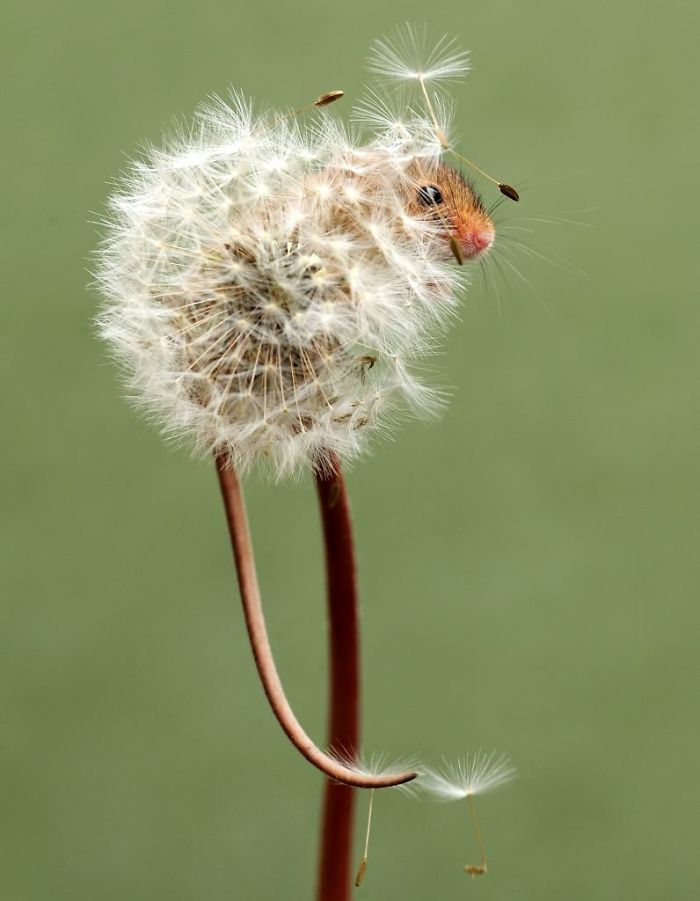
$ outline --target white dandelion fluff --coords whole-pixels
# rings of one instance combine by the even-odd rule
[[[422,766],[418,755],[403,755],[399,757],[393,757],[385,751],[375,752],[368,755],[362,754],[348,754],[331,750],[330,755],[349,770],[362,777],[371,778],[380,778],[395,773],[405,771],[421,772]],[[393,786],[403,794],[413,797],[417,796],[416,782],[412,781]]]
[[[456,304],[456,295],[467,279],[452,259],[471,259],[491,244],[494,228],[473,189],[441,159],[444,147],[436,131],[434,111],[410,109],[404,124],[395,120],[377,92],[359,113],[375,126],[363,145],[324,109],[305,127],[292,115],[254,114],[250,103],[237,93],[227,102],[217,99],[200,109],[191,130],[162,148],[152,148],[130,168],[110,202],[96,278],[106,301],[99,320],[101,332],[125,370],[128,385],[137,402],[158,420],[167,434],[186,438],[197,449],[228,457],[240,471],[261,460],[279,477],[307,465],[323,469],[332,453],[346,461],[364,450],[371,435],[387,427],[400,407],[426,417],[439,407],[439,394],[417,378],[413,364],[432,350]],[[428,72],[440,79],[463,68],[462,55],[444,40],[428,60]],[[447,129],[450,104],[438,107]]]
[[[397,30],[392,39],[379,39],[374,43],[368,63],[370,71],[388,80],[405,81],[419,80],[425,82],[450,82],[462,78],[470,69],[469,54],[461,49],[454,38],[444,35],[434,44],[429,44],[427,28],[408,24]]]
[[[428,769],[424,770],[417,780],[420,788],[440,800],[450,801],[474,797],[483,794],[501,786],[515,778],[516,770],[504,754],[478,752],[452,763],[446,762],[442,770]]]

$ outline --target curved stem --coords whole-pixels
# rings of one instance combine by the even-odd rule
[[[318,748],[302,728],[286,698],[275,664],[267,632],[261,601],[251,540],[240,483],[226,456],[220,455],[215,459],[235,560],[246,625],[256,665],[266,695],[274,713],[287,736],[301,754],[311,763],[335,781],[362,788],[384,788],[408,782],[417,775],[413,772],[375,776],[357,772]]]
[[[359,747],[360,729],[360,652],[358,594],[350,508],[340,464],[336,457],[330,457],[330,469],[316,475],[316,484],[323,527],[326,567],[329,644],[329,691],[328,746],[349,760],[353,760]],[[325,785],[319,869],[318,901],[345,901],[350,895],[354,808],[355,797],[352,787],[328,780]]]

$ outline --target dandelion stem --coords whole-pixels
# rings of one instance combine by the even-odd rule
[[[416,774],[411,772],[373,776],[356,772],[317,747],[301,726],[288,702],[277,671],[268,636],[261,601],[252,545],[240,482],[227,457],[219,454],[215,460],[233,549],[246,625],[256,665],[266,695],[274,713],[291,742],[307,760],[336,782],[363,788],[382,788],[404,783],[414,778]]]
[[[360,653],[358,596],[354,547],[349,504],[346,487],[338,459],[334,455],[330,457],[330,467],[315,477],[323,528],[326,568],[329,645],[329,684],[328,743],[330,748],[352,761],[358,750],[360,734]],[[324,795],[320,847],[318,901],[342,901],[349,897],[351,870],[355,792],[347,786],[327,781]]]

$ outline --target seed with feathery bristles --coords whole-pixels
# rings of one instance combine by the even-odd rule
[[[480,751],[471,757],[467,757],[454,763],[447,763],[442,770],[425,769],[419,777],[419,787],[443,801],[466,799],[481,857],[480,864],[469,864],[464,867],[464,872],[471,876],[484,875],[488,872],[488,859],[480,823],[477,815],[474,797],[492,790],[515,778],[516,772],[506,756],[493,753],[487,754]]]
[[[367,758],[356,755],[335,754],[334,756],[346,767],[359,775],[376,777],[403,771],[411,771],[419,769],[419,764],[416,758],[411,758],[391,761],[385,753],[379,753]],[[358,889],[362,884],[366,876],[369,860],[369,847],[373,816],[375,796],[375,790],[371,787],[369,794],[366,824],[362,855],[355,876],[354,884]],[[411,796],[415,794],[411,782],[405,782],[394,787],[403,793]]]

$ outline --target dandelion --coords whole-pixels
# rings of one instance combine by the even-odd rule
[[[454,763],[446,763],[443,770],[426,769],[421,775],[419,781],[420,787],[440,800],[447,801],[466,799],[482,861],[477,865],[471,864],[464,867],[465,872],[470,875],[484,875],[488,868],[487,854],[474,800],[476,795],[483,794],[509,782],[515,777],[516,771],[506,756],[492,752],[488,754],[480,751],[471,757],[466,757]]]
[[[231,538],[247,630],[261,682],[276,718],[297,750],[328,777],[321,896],[343,898],[351,836],[350,786],[373,789],[405,784],[416,777],[415,770],[357,763],[359,681],[357,592],[350,512],[341,466],[369,448],[372,437],[387,431],[404,411],[427,419],[441,407],[441,392],[418,375],[456,311],[458,294],[469,281],[469,265],[487,253],[495,238],[494,226],[473,184],[445,161],[454,111],[451,102],[433,88],[467,72],[467,55],[444,38],[420,62],[417,57],[424,34],[411,29],[403,42],[378,42],[370,65],[383,80],[416,81],[420,90],[415,100],[396,107],[379,86],[369,90],[352,117],[364,131],[351,133],[333,113],[344,91],[330,90],[293,112],[254,112],[251,102],[238,93],[208,101],[196,113],[193,126],[131,164],[109,204],[95,278],[104,298],[99,329],[121,367],[131,396],[167,434],[214,458]],[[316,482],[325,541],[330,639],[330,752],[319,748],[296,719],[277,672],[265,622],[239,475],[255,466],[279,479],[310,470]],[[373,799],[371,794],[364,858],[366,868]]]

